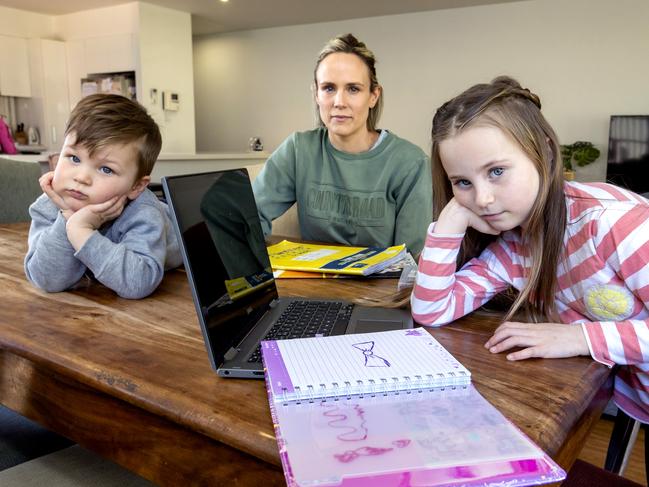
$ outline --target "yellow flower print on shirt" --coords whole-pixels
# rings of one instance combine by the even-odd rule
[[[630,317],[633,310],[634,296],[627,288],[621,286],[604,284],[594,286],[586,291],[585,296],[585,304],[587,309],[594,318],[605,321],[619,321],[624,320]]]

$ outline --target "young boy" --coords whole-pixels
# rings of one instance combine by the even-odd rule
[[[64,144],[55,170],[44,174],[39,180],[44,193],[29,208],[32,221],[29,233],[25,269],[28,279],[37,286],[49,292],[58,292],[73,287],[88,270],[103,284],[124,298],[139,299],[151,294],[161,282],[165,270],[178,266],[182,261],[177,240],[170,221],[167,208],[147,187],[152,169],[161,148],[161,135],[155,122],[138,103],[117,95],[97,94],[81,99],[72,112],[66,128]]]

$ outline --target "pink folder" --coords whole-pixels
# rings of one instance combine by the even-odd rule
[[[401,337],[413,329],[368,334],[261,342],[270,408],[284,471],[288,486],[401,487],[445,486],[488,487],[526,486],[557,482],[565,478],[565,472],[550,458],[463,379],[449,378],[448,385],[438,385],[440,371],[427,370],[404,377],[394,365],[402,360],[397,342],[405,340],[419,340],[419,345],[431,345],[424,352],[439,354],[446,374],[457,372],[451,355],[425,331],[419,336]],[[360,363],[360,370],[368,373],[354,382],[346,377],[327,388],[332,375],[329,370],[321,383],[317,371],[301,357],[308,356],[315,363],[326,363],[337,352],[336,366],[348,368],[340,357],[340,349]],[[365,392],[359,391],[377,372],[393,379],[385,381],[376,380]],[[424,376],[435,377],[436,387],[424,386]],[[359,351],[358,343],[372,343],[372,348]],[[304,387],[304,380],[314,382],[313,387]]]

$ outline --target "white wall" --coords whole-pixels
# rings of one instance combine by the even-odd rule
[[[194,154],[196,149],[195,140],[195,123],[191,18],[190,14],[145,3],[140,3],[139,46],[140,68],[137,84],[137,98],[149,111],[159,124],[163,141],[162,152],[168,153]],[[178,111],[162,111],[162,93],[171,90],[179,95],[180,106]],[[155,102],[150,95],[152,89],[157,89],[157,98]]]
[[[384,112],[380,125],[416,143],[428,152],[431,119],[437,107],[472,84],[488,81],[500,74],[511,74],[541,97],[544,113],[565,143],[588,139],[601,149],[603,156],[594,164],[577,172],[580,180],[600,180],[604,179],[609,115],[649,113],[649,28],[649,2],[642,0],[531,0],[522,2],[279,28],[255,30],[194,38],[194,72],[198,151],[238,151],[246,149],[249,136],[256,135],[263,137],[266,150],[273,150],[291,131],[313,128],[311,81],[315,57],[326,41],[337,34],[352,32],[368,44],[378,58],[377,71],[386,95]]]

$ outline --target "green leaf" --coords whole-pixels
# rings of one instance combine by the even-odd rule
[[[577,165],[582,167],[595,161],[600,156],[600,150],[593,146],[592,142],[582,141],[578,141],[572,144],[561,145],[561,152],[564,168],[567,170],[573,170],[572,162],[574,161]]]

